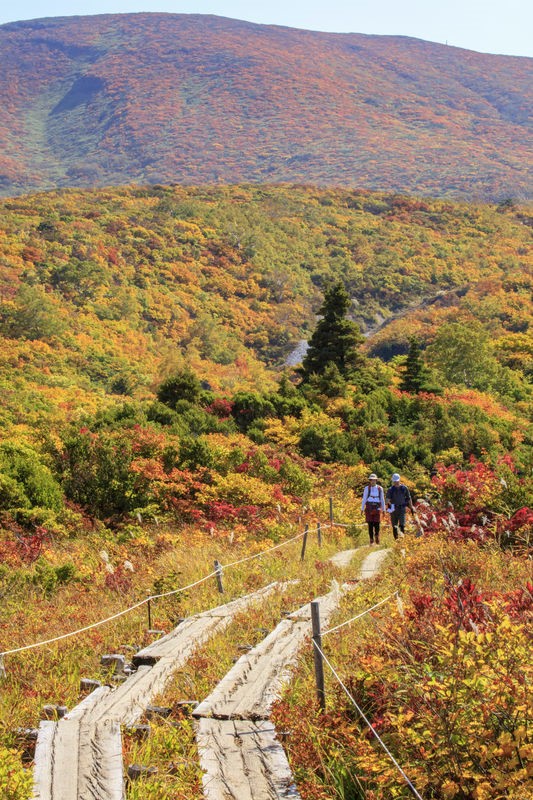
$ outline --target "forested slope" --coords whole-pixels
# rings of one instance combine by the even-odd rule
[[[448,322],[460,322],[470,335],[490,336],[496,362],[508,372],[465,380],[468,386],[498,390],[513,397],[513,381],[521,374],[531,375],[531,277],[529,211],[525,208],[474,206],[355,192],[325,191],[302,187],[197,189],[159,188],[53,193],[3,201],[1,226],[2,370],[5,390],[4,415],[33,426],[37,416],[62,414],[79,405],[94,407],[104,395],[149,396],[160,380],[186,361],[217,391],[272,384],[272,367],[279,369],[296,343],[313,329],[323,287],[330,279],[342,279],[353,299],[352,317],[369,331],[400,313],[401,318],[367,341],[370,352],[388,357],[407,352],[409,335],[417,332],[426,346],[435,339],[437,328]]]

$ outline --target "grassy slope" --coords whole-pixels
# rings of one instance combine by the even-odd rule
[[[531,59],[482,54],[404,37],[382,37],[302,31],[201,15],[125,14],[26,21],[0,27],[0,64],[6,89],[0,96],[0,129],[4,144],[0,160],[0,187],[7,193],[71,186],[172,182],[207,183],[286,181],[500,200],[510,196],[531,198],[528,178]]]

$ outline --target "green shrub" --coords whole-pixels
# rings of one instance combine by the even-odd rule
[[[8,475],[0,473],[0,509],[8,510],[9,509],[28,507],[30,504],[22,486],[13,478]]]
[[[23,491],[30,504],[54,510],[59,511],[63,504],[63,495],[60,487],[54,478],[49,468],[41,462],[39,456],[35,451],[28,447],[10,442],[4,442],[0,447],[0,468],[2,472],[14,481]],[[10,484],[12,490],[15,490],[15,486]],[[23,506],[28,504],[22,502]]]
[[[32,580],[33,584],[42,589],[46,596],[51,596],[60,585],[72,582],[77,576],[76,567],[71,563],[67,563],[63,565],[55,566],[48,564],[44,559],[40,558],[35,565],[35,571]]]
[[[313,487],[313,481],[311,477],[293,461],[287,459],[282,464],[279,471],[279,476],[283,479],[285,488],[290,494],[303,498],[307,496],[311,491]]]

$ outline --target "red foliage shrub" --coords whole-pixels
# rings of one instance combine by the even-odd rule
[[[228,399],[222,398],[216,398],[213,402],[205,408],[206,411],[222,420],[227,419],[231,416],[233,405]]]

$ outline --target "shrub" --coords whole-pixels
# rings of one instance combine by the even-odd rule
[[[10,483],[6,491],[18,494],[22,491],[29,502],[22,502],[22,507],[29,504],[59,511],[63,504],[63,495],[60,487],[54,478],[49,468],[41,462],[38,454],[29,447],[10,442],[6,442],[0,445],[0,470],[16,483]]]
[[[287,492],[300,498],[306,497],[311,491],[313,487],[313,480],[306,472],[293,461],[286,459],[281,465],[279,471],[279,475],[283,480],[285,488]]]
[[[183,370],[164,380],[157,390],[157,397],[159,401],[174,410],[181,399],[193,403],[198,399],[201,391],[201,386],[200,382],[193,372],[189,370]]]
[[[29,501],[22,486],[13,478],[8,475],[0,473],[0,509],[9,509],[20,508],[29,506]]]
[[[32,781],[32,773],[24,769],[16,752],[0,745],[0,794],[3,800],[27,800],[31,797]]]

